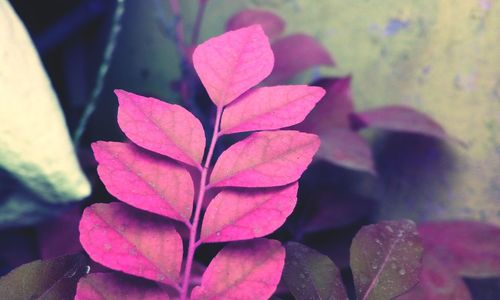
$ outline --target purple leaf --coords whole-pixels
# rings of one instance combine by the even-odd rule
[[[292,126],[303,121],[316,104],[323,96],[325,92],[323,88],[303,85],[291,85],[287,86],[278,86],[258,88],[244,95],[227,107],[224,111],[221,124],[221,134],[225,134],[258,130],[269,130]]]
[[[436,122],[428,116],[411,108],[402,106],[386,106],[384,107],[376,108],[356,113],[353,118],[358,127],[366,127],[397,131],[407,132],[420,134],[434,137],[444,139],[448,137],[443,128]]]
[[[113,142],[98,142],[91,145],[99,165],[97,170],[100,177],[109,192],[120,200],[138,208],[178,220],[188,222],[191,215],[194,193],[193,183],[189,172],[183,167],[175,162],[146,152],[132,144]]]
[[[418,283],[421,268],[422,246],[415,224],[409,220],[387,221],[363,227],[356,235],[351,246],[351,254],[350,263],[353,274],[357,298],[362,300],[391,299],[406,292]]]
[[[194,289],[191,296],[192,300],[241,299],[268,299],[275,291],[280,279],[284,264],[285,258],[285,250],[277,240],[255,239],[254,240],[230,244],[220,251],[208,266],[202,278],[202,284]]]
[[[320,146],[320,141],[316,135],[287,130],[279,131],[266,131],[254,133],[245,139],[233,145],[221,154],[215,165],[210,178],[210,185],[215,186],[258,187],[268,187],[284,185],[298,180],[312,160],[312,158]]]
[[[371,149],[365,140],[356,132],[349,129],[337,128],[332,127],[328,133],[321,135],[322,145],[318,151],[317,156],[337,165],[351,169],[376,174]]]
[[[407,293],[398,297],[397,300],[468,300],[472,300],[470,293],[464,281],[447,266],[442,263],[440,259],[435,257],[429,253],[425,253],[422,260],[422,269],[419,283]]]
[[[286,245],[286,258],[285,267],[283,273],[283,279],[290,291],[297,300],[320,299],[348,300],[346,292],[339,270],[330,259],[330,258],[310,248],[298,243],[291,242]]]
[[[115,299],[126,300],[133,300],[137,299],[146,300],[168,300],[170,295],[155,283],[147,280],[127,276],[115,273],[93,273],[81,278],[78,284],[77,293],[75,300],[111,300]]]
[[[321,79],[311,84],[313,85],[321,87],[325,89],[326,93],[323,98],[306,118],[298,127],[308,132],[319,134],[327,134],[332,127],[348,129],[351,127],[350,115],[354,110],[354,106],[352,98],[351,85],[351,76],[345,76],[347,77],[333,78],[330,77]]]
[[[228,21],[226,25],[226,31],[230,31],[257,24],[261,25],[265,33],[271,40],[276,38],[281,35],[285,27],[285,23],[283,19],[277,15],[269,11],[254,9],[247,9],[239,12],[232,16]]]
[[[182,240],[171,224],[157,216],[142,212],[121,203],[111,203],[109,204],[95,204],[85,209],[80,224],[80,240],[84,248],[93,260],[115,270],[172,285],[176,285],[179,278],[183,251]]]
[[[224,190],[217,195],[210,203],[205,213],[202,227],[200,240],[203,242],[218,242],[242,240],[255,238],[264,236],[273,232],[281,226],[292,212],[295,206],[297,198],[298,183],[294,183],[283,187],[254,190]]]
[[[433,222],[421,224],[418,229],[426,250],[430,252],[437,257],[451,270],[463,276],[480,278],[500,276],[500,227],[490,224],[472,221],[444,221],[440,222]]]
[[[273,71],[266,81],[269,84],[274,84],[283,83],[296,75],[313,67],[322,66],[334,66],[335,64],[327,49],[326,49],[314,38],[305,34],[293,34],[275,41],[272,45],[272,50],[275,56],[275,62]]]

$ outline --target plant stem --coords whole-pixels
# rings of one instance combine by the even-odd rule
[[[195,21],[191,38],[191,45],[193,45],[197,44],[199,36],[201,26],[204,15],[206,8],[208,0],[200,0],[198,9]]]
[[[110,34],[104,51],[102,62],[99,68],[96,80],[96,83],[91,93],[90,99],[80,119],[73,136],[74,147],[77,148],[91,116],[95,110],[101,93],[103,88],[105,79],[111,63],[112,56],[116,47],[117,40],[119,33],[121,30],[121,21],[123,16],[125,4],[125,0],[117,0],[116,8],[113,17]]]
[[[188,250],[185,267],[180,299],[182,300],[186,300],[190,281],[191,270],[195,251],[199,244],[196,240],[199,224],[201,211],[207,185],[207,179],[208,171],[219,135],[219,128],[222,115],[222,108],[218,107],[212,138],[208,153],[201,173],[201,177],[199,185],[199,191],[195,206],[195,211],[191,228],[190,229],[190,233]]]

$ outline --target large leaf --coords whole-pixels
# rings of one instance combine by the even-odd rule
[[[60,106],[39,58],[26,30],[10,5],[8,1],[0,1],[0,123],[0,168],[4,168],[36,194],[44,201],[52,203],[65,203],[82,199],[90,194],[90,186],[79,166],[69,136]]]
[[[3,299],[15,300],[36,299],[44,299],[48,300],[55,299],[71,299],[74,297],[77,283],[80,277],[84,275],[88,272],[87,259],[83,254],[76,254],[56,258],[48,260],[38,260],[21,266],[0,278],[0,297]]]
[[[118,120],[120,127],[127,136],[130,139],[136,144],[151,151],[168,156],[176,160],[198,167],[203,157],[205,145],[205,136],[203,128],[199,120],[188,111],[181,106],[167,103],[154,98],[145,97],[121,90],[115,91],[119,101]]]
[[[154,282],[115,273],[93,273],[81,278],[78,284],[75,300],[134,300],[138,299],[145,300],[167,300],[170,298],[167,292],[165,291]]]
[[[294,183],[283,187],[253,190],[224,190],[217,195],[209,204],[204,216],[200,240],[203,242],[218,242],[250,239],[264,236],[271,233],[281,226],[292,212],[296,204],[297,197],[298,183]]]
[[[279,86],[258,88],[246,94],[226,108],[223,115],[221,123],[221,133],[223,134],[259,130],[267,130],[278,129],[294,125],[303,121],[316,104],[323,96],[325,92],[322,88],[302,85],[291,85],[289,86]]]
[[[291,242],[286,245],[286,261],[283,273],[283,278],[289,290],[297,300],[306,300],[310,299],[327,300],[346,300],[348,299],[339,269],[335,265],[328,257],[310,248],[298,243]]]
[[[387,221],[363,227],[356,235],[351,246],[350,263],[356,288],[357,299],[370,300],[382,300],[391,299],[411,289],[418,281],[421,268],[421,260],[423,248],[414,223],[408,220],[400,221]]]
[[[435,121],[423,113],[408,107],[400,106],[386,106],[355,113],[355,121],[359,123],[358,126],[365,127],[369,127],[397,131],[407,132],[421,134],[439,138],[446,138],[447,135],[443,128]]]
[[[422,261],[422,269],[420,275],[420,280],[418,284],[407,293],[398,297],[397,300],[473,300],[465,283],[460,276],[456,274],[445,264],[438,258],[429,253],[424,253]]]
[[[161,157],[148,153],[131,144],[114,142],[96,142],[92,146],[96,158],[99,163],[98,174],[109,192],[120,200],[138,208],[182,221],[188,222],[191,215],[194,192],[194,186],[189,172],[177,163]]]
[[[293,34],[275,41],[272,45],[272,50],[275,56],[275,65],[272,73],[266,81],[270,84],[282,83],[290,79],[301,72],[302,72],[313,67],[322,66],[334,66],[335,64],[327,49],[326,49],[314,38],[305,34]]]
[[[212,38],[201,44],[196,48],[193,54],[193,61],[195,69],[213,102],[220,107],[227,105],[249,89],[259,83],[270,74],[274,63],[274,57],[268,40],[260,24],[225,33],[217,37]]]
[[[176,284],[179,277],[183,251],[182,241],[172,224],[168,223],[160,217],[142,212],[120,203],[112,203],[110,204],[95,204],[85,209],[80,224],[80,240],[84,248],[93,260],[110,268],[134,275],[168,284]]]
[[[500,227],[492,224],[470,221],[444,221],[440,222],[432,222],[419,225],[418,229],[426,250],[430,252],[437,257],[451,270],[463,276],[480,278],[500,276]]]
[[[275,291],[280,279],[285,259],[285,250],[278,241],[274,240],[260,239],[255,240],[233,243],[227,246],[217,254],[208,267],[203,275],[201,286],[195,287],[190,298],[194,300],[223,299],[268,299]]]
[[[210,185],[215,186],[265,187],[278,186],[290,183],[298,180],[302,173],[309,164],[320,145],[319,139],[316,135],[304,133],[296,131],[283,131],[267,131],[255,133],[243,140],[233,145],[221,154],[215,165],[210,178]]]
[[[274,39],[281,35],[285,28],[285,23],[283,19],[277,15],[269,11],[254,9],[247,9],[239,12],[234,15],[227,21],[226,26],[226,31],[236,30],[245,27],[253,25],[261,25],[265,33],[270,39]]]

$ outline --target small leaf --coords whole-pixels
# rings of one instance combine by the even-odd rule
[[[356,132],[349,129],[335,128],[332,127],[329,133],[321,135],[321,139],[322,143],[317,155],[322,158],[336,165],[355,170],[367,172],[372,174],[376,174],[371,149],[365,140]]]
[[[276,38],[281,35],[285,28],[285,23],[283,19],[279,16],[269,11],[256,9],[246,9],[237,13],[231,17],[228,21],[226,25],[226,31],[236,30],[245,27],[253,25],[261,25],[265,33],[271,40]]]
[[[297,196],[298,184],[297,182],[284,187],[255,190],[224,190],[217,195],[210,203],[206,211],[203,221],[200,240],[204,242],[218,242],[242,240],[255,238],[264,236],[271,233],[281,226],[292,212],[296,204]]]
[[[420,225],[418,229],[426,250],[430,252],[437,257],[450,269],[463,276],[479,278],[500,276],[500,227],[486,223],[471,221],[444,221],[440,222],[433,222]]]
[[[202,278],[202,285],[194,288],[191,297],[192,300],[225,299],[268,299],[275,291],[280,279],[284,264],[285,256],[285,250],[277,240],[257,239],[250,241],[231,243],[218,253],[207,268]]]
[[[323,96],[325,92],[322,88],[302,85],[280,86],[258,88],[244,95],[227,107],[224,111],[221,124],[221,133],[225,134],[258,130],[267,130],[278,129],[294,125],[303,121],[306,116]]]
[[[422,260],[422,270],[420,274],[420,280],[418,284],[407,293],[397,297],[397,300],[469,300],[473,300],[465,283],[459,275],[453,273],[453,272],[449,267],[442,263],[440,259],[435,257],[429,253],[425,253]]]
[[[275,65],[272,73],[266,81],[267,83],[272,84],[282,83],[290,79],[296,75],[313,67],[322,66],[334,66],[335,64],[327,49],[326,49],[314,38],[308,35],[302,34],[296,34],[287,36],[276,41],[272,45],[272,50],[275,56]]]
[[[408,291],[418,282],[421,266],[422,246],[414,223],[408,219],[399,221],[387,221],[363,227],[356,235],[351,246],[351,255],[350,262],[355,284],[357,298],[364,300],[380,300],[391,299]]]
[[[167,103],[154,98],[141,96],[121,90],[114,90],[119,100],[118,117],[118,122],[120,127],[129,139],[139,146],[157,153],[162,154],[174,159],[193,166],[198,167],[203,157],[206,140],[203,128],[199,120],[188,111],[181,106]]]
[[[259,83],[270,74],[274,63],[274,57],[268,40],[260,24],[233,31],[228,32],[217,37],[212,38],[201,44],[196,48],[193,54],[193,62],[196,71],[214,104],[220,107],[227,105],[249,89]]]
[[[125,300],[133,300],[137,299],[148,300],[168,300],[169,296],[167,292],[163,290],[154,282],[138,278],[131,277],[116,273],[93,273],[81,278],[78,284],[77,292],[75,300],[112,300],[116,299]]]
[[[447,135],[443,128],[436,122],[428,116],[411,108],[402,106],[385,106],[356,113],[353,118],[358,127],[366,127],[397,131],[407,132],[425,135],[443,139],[447,138]]]
[[[332,127],[348,129],[351,127],[350,115],[354,110],[354,106],[352,98],[351,85],[351,76],[337,78],[331,77],[323,78],[312,83],[312,85],[322,87],[326,92],[323,98],[306,118],[298,127],[301,130],[318,134],[327,134]]]
[[[320,144],[319,138],[315,135],[295,131],[284,130],[280,131],[267,131],[254,133],[245,139],[233,145],[223,152],[216,163],[210,178],[210,185],[215,186],[258,187],[268,187],[284,185],[298,180],[306,168],[310,163]]]
[[[155,156],[131,144],[115,142],[98,142],[91,145],[97,161],[99,162],[98,171],[99,176],[109,192],[120,200],[138,208],[178,220],[189,221],[192,209],[194,193],[194,186],[189,172],[177,163],[159,156]]]
[[[108,204],[95,204],[85,209],[80,224],[80,240],[84,248],[93,260],[110,268],[134,275],[168,284],[176,284],[179,277],[183,251],[181,238],[172,225],[159,217],[139,211],[120,203],[112,203]]]
[[[69,255],[47,260],[39,260],[25,264],[17,268],[6,275],[0,278],[0,297],[3,299],[15,300],[34,299],[73,299],[79,278],[87,273],[87,258],[82,254],[76,254],[74,255]]]
[[[301,244],[295,242],[291,242],[286,245],[286,261],[283,273],[283,278],[289,290],[297,300],[306,300],[311,299],[328,300],[332,299],[339,300],[348,300],[345,288],[339,270],[329,257]]]

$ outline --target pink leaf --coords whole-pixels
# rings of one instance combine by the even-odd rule
[[[420,280],[418,284],[407,293],[400,296],[396,300],[468,300],[472,300],[470,293],[464,281],[437,258],[429,253],[425,253],[423,257],[422,270],[420,274]]]
[[[357,299],[367,300],[372,299],[391,299],[404,293],[417,284],[421,267],[422,247],[414,222],[407,220],[387,221],[363,227],[356,235],[352,241],[350,263],[356,288]]]
[[[179,277],[183,251],[182,240],[172,225],[160,217],[142,212],[121,203],[111,203],[109,204],[95,204],[85,209],[80,224],[80,240],[84,248],[93,260],[110,268],[141,277],[158,281],[168,284],[175,285]]]
[[[434,222],[423,224],[419,226],[419,231],[426,249],[441,260],[450,269],[463,276],[472,277],[491,277],[500,276],[500,227],[490,224],[471,221],[444,221],[442,222]]]
[[[118,119],[119,125],[128,138],[138,145],[154,152],[168,156],[174,159],[193,166],[198,167],[203,157],[205,145],[205,136],[203,128],[199,120],[188,111],[181,106],[167,103],[154,98],[145,97],[121,90],[114,90],[119,100]]]
[[[202,227],[200,240],[203,242],[220,242],[250,239],[264,236],[271,233],[281,226],[292,212],[296,204],[297,197],[298,183],[294,183],[284,187],[256,190],[224,190],[217,195],[210,203],[205,214]]]
[[[357,113],[354,115],[354,119],[360,127],[369,127],[397,131],[407,132],[421,134],[443,139],[447,138],[447,135],[443,128],[436,122],[428,116],[411,108],[402,106],[386,106]]]
[[[327,49],[326,49],[314,38],[305,34],[296,34],[287,36],[276,41],[272,45],[272,50],[275,56],[275,63],[273,72],[266,81],[270,84],[282,83],[290,79],[299,73],[311,68],[319,66],[334,66],[335,64]]]
[[[298,180],[312,160],[312,158],[320,146],[320,140],[316,135],[304,133],[296,131],[283,130],[281,131],[267,131],[254,133],[242,141],[236,143],[223,152],[216,163],[210,178],[210,185],[217,186],[258,187],[267,187],[284,185]]]
[[[246,91],[260,82],[270,74],[274,63],[274,57],[268,40],[260,24],[228,32],[217,37],[212,38],[201,44],[196,48],[193,54],[193,61],[195,69],[213,102],[219,107],[225,106],[234,100]]]
[[[119,199],[135,207],[181,221],[188,221],[191,215],[194,192],[193,182],[188,171],[175,162],[146,152],[132,144],[113,142],[97,142],[92,145],[96,159],[99,163],[98,174],[109,192]]]
[[[285,250],[278,241],[274,240],[260,239],[255,240],[233,243],[227,246],[217,254],[208,267],[202,278],[202,284],[193,290],[191,299],[195,300],[224,299],[268,299],[274,292],[279,282],[284,265],[285,255]]]
[[[302,130],[318,134],[328,134],[328,133],[332,127],[349,129],[351,126],[349,115],[353,112],[354,108],[351,91],[351,76],[339,78],[324,78],[313,83],[313,85],[319,86],[325,89],[326,93],[323,98],[306,118],[298,127]]]
[[[332,127],[329,133],[321,134],[321,146],[318,152],[318,156],[334,164],[351,169],[368,172],[372,174],[376,174],[373,162],[372,152],[366,141],[356,132],[349,129],[335,128]]]
[[[224,111],[221,124],[221,133],[223,134],[259,130],[268,130],[277,129],[294,125],[303,121],[306,116],[323,96],[325,92],[322,88],[302,85],[290,86],[279,86],[258,88],[244,95],[239,99],[227,107]]]
[[[137,299],[148,300],[169,300],[169,295],[156,284],[156,283],[142,279],[130,277],[114,273],[93,273],[81,278],[78,284],[75,300],[112,300],[116,299],[125,300],[133,300]]]
[[[228,21],[226,25],[226,31],[235,30],[245,27],[258,24],[261,25],[265,33],[270,39],[274,39],[281,35],[285,27],[285,23],[282,18],[275,14],[269,11],[254,9],[247,9],[239,12],[232,16]]]

